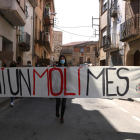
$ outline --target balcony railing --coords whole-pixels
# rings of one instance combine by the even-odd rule
[[[26,17],[25,16],[23,7],[25,7],[25,0],[22,0],[20,4],[19,5],[19,1],[15,0],[0,0],[0,10],[1,14],[8,22],[14,26],[24,26],[25,24]]]
[[[42,31],[41,31],[37,29],[35,29],[34,36],[35,41],[37,41],[42,42],[43,40]]]
[[[116,17],[117,15],[117,0],[113,0],[111,3],[110,14],[111,17]]]
[[[50,7],[46,7],[45,9],[44,7],[43,16],[49,16],[49,18],[51,14],[50,9]]]
[[[26,32],[22,32],[22,34],[19,39],[19,49],[23,51],[29,51],[30,49],[30,35]]]
[[[120,41],[124,42],[125,41],[130,39],[138,35],[139,29],[139,18],[137,17],[133,17],[135,18],[131,18],[125,22],[120,25]]]
[[[72,50],[66,49],[62,49],[61,52],[63,54],[72,54]]]
[[[103,48],[103,49],[106,53],[107,51],[111,52],[115,51],[119,49],[119,36],[117,34],[111,33],[113,34],[109,34],[106,38],[106,44]]]
[[[50,7],[46,7],[46,9],[45,7],[43,13],[44,25],[49,26],[55,24],[53,23],[54,21],[53,17],[51,20],[51,14]]]

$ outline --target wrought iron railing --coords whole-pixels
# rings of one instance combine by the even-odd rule
[[[135,17],[131,18],[125,22],[120,25],[120,40],[123,41],[124,41],[134,36],[138,35],[139,29],[139,18],[138,17]]]
[[[26,32],[22,32],[21,36],[20,37],[19,42],[20,44],[24,43],[30,46],[30,35]]]
[[[117,34],[111,33],[113,34],[109,34],[106,38],[106,45],[103,46],[104,51],[105,50],[110,48],[113,49],[117,49],[118,48],[119,40],[119,36]]]
[[[43,12],[43,16],[50,16],[51,15],[50,11],[50,7],[45,7]]]
[[[21,36],[19,38],[19,49],[23,51],[29,51],[30,49],[30,35],[26,32],[22,32]]]
[[[116,17],[117,15],[117,0],[113,0],[111,3],[110,14],[111,17]]]

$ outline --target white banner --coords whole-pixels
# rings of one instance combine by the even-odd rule
[[[42,67],[36,68],[32,67],[20,68],[1,68],[0,73],[0,97],[41,97],[48,98],[46,97],[65,98],[140,98],[140,67],[127,67],[122,67],[85,67],[55,68]]]

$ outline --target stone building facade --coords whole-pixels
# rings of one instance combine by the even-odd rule
[[[54,35],[53,38],[54,36],[53,41],[53,54],[51,56],[51,66],[52,64],[52,63],[57,62],[58,62],[61,51],[62,39],[62,35],[63,35],[61,31],[54,31]]]
[[[73,55],[73,61],[74,59],[73,65],[78,66],[81,64],[88,63],[92,63],[92,65],[97,66],[98,64],[98,50],[99,46],[97,41],[93,42],[95,41],[91,41],[87,42],[80,44],[74,46]]]
[[[98,66],[98,55],[99,45],[97,41],[93,42],[95,41],[84,41],[82,42],[74,42],[62,45],[62,47],[61,54],[65,55],[65,56],[67,60],[67,64],[70,65],[75,66],[79,66],[80,64],[89,63],[90,63],[96,66],[97,64]]]
[[[140,20],[139,15],[140,11],[139,7],[140,5],[140,1],[138,0],[134,0],[130,1],[126,1],[125,16],[125,21],[121,26],[122,30],[120,31],[121,33],[121,41],[125,43],[125,65],[128,66],[140,66],[140,32],[139,34],[140,24],[139,26]],[[128,26],[125,26],[126,25]]]

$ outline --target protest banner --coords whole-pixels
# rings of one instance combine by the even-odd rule
[[[41,97],[45,98],[49,97],[62,98],[140,98],[140,67],[118,67],[120,66],[114,67],[104,67],[72,67],[68,68],[60,67],[55,68],[43,67],[38,68],[30,67],[2,68],[0,70],[0,97]]]

